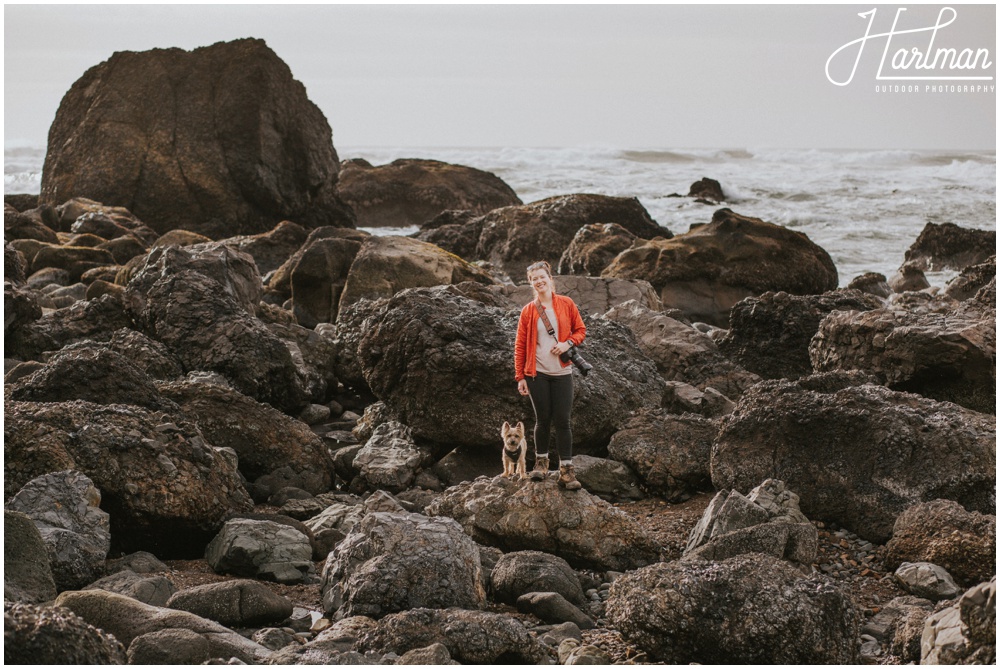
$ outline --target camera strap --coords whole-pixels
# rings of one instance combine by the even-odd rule
[[[558,342],[556,333],[551,323],[548,318],[544,307],[539,300],[536,300],[536,307],[539,312],[544,325],[549,335]]]

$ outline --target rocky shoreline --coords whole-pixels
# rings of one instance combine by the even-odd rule
[[[669,232],[634,199],[574,193],[525,204],[495,175],[435,161],[406,160],[382,167],[337,159],[326,125],[281,61],[257,39],[198,49],[125,54],[92,69],[67,95],[51,134],[41,197],[5,196],[5,663],[250,664],[995,663],[996,314],[995,233],[929,223],[894,277],[867,274],[841,289],[831,256],[803,234],[722,208],[686,233]],[[518,310],[530,297],[522,269],[540,258],[559,268],[556,287],[579,305],[589,332],[583,351],[596,370],[576,380],[572,427],[580,491],[499,477],[502,422],[531,419],[531,406],[514,392],[512,353]],[[156,133],[115,135],[121,113],[135,113],[140,130],[154,112],[117,108],[99,91],[132,87],[146,72],[195,101],[229,85],[239,127],[246,143],[182,113],[154,114]],[[411,237],[371,235],[354,227],[361,222],[420,224]],[[927,286],[921,270],[947,266],[962,272],[943,289]],[[724,205],[723,186],[702,179],[687,197]],[[152,182],[132,170],[135,153],[147,156]],[[281,141],[254,142],[261,117],[274,122],[260,135]],[[162,143],[162,128],[177,127],[174,144]],[[97,160],[121,170],[87,170]],[[267,80],[266,95],[246,87]]]

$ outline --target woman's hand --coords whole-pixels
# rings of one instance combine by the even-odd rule
[[[567,340],[566,342],[562,342],[558,343],[551,348],[550,351],[551,354],[558,356],[565,352],[569,350],[573,343]]]
[[[528,395],[529,391],[527,383],[525,379],[521,379],[518,383],[518,392],[522,395]]]

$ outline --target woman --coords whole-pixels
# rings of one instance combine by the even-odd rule
[[[586,336],[586,329],[577,307],[571,298],[556,294],[549,264],[542,260],[527,267],[527,278],[534,291],[534,300],[524,306],[521,312],[515,346],[515,376],[520,394],[530,396],[536,420],[533,436],[536,456],[534,468],[529,475],[532,480],[539,481],[545,477],[549,468],[548,450],[550,429],[554,425],[560,472],[559,485],[570,490],[581,489],[581,484],[576,480],[572,462],[571,412],[573,397],[572,363],[561,361],[559,356],[572,346],[581,344]]]

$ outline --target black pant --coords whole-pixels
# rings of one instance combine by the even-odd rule
[[[539,372],[535,378],[526,377],[531,400],[535,414],[536,422],[533,433],[536,456],[548,454],[550,429],[554,423],[557,450],[561,460],[572,460],[571,410],[573,399],[573,375],[550,376]]]

